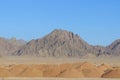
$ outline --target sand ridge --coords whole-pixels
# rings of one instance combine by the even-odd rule
[[[120,70],[119,66],[118,68],[110,66],[107,64],[102,64],[98,66],[93,64],[94,63],[86,62],[82,62],[80,63],[71,63],[55,64],[18,64],[10,65],[6,66],[0,65],[0,77],[48,77],[65,78],[120,78]]]

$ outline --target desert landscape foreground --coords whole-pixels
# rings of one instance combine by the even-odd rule
[[[118,80],[120,79],[116,79],[106,78],[1,78],[0,80]]]
[[[32,58],[22,57],[2,57],[4,58],[0,58],[0,74],[1,80],[36,80],[71,80],[106,80],[112,80],[119,79],[120,77],[120,64],[118,59],[99,59],[79,59],[73,58],[69,59],[63,58],[64,59],[46,58],[47,59],[42,58],[30,57]],[[36,78],[37,77],[39,78]]]
[[[81,63],[74,63],[58,64],[30,64],[28,65],[24,64],[14,65],[2,66],[1,64],[0,69],[0,77],[49,77],[66,78],[120,78],[120,68],[118,67],[113,67],[106,64],[102,64],[98,66],[95,66],[94,64],[87,62],[83,62]]]

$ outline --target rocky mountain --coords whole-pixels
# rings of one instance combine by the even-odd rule
[[[0,55],[8,55],[8,54],[16,56],[26,56],[24,55],[31,56],[48,57],[87,57],[85,58],[92,57],[107,56],[120,56],[120,39],[119,39],[115,41],[111,44],[110,45],[105,47],[103,46],[94,46],[89,44],[76,34],[73,33],[65,30],[61,30],[57,29],[55,30],[49,34],[42,38],[34,40],[34,39],[27,43],[23,40],[16,40],[16,38],[7,39],[3,38],[0,38]]]
[[[18,40],[14,37],[10,38],[12,39],[7,39],[8,42],[16,46],[22,46],[26,44],[27,42],[24,40],[20,39]]]
[[[0,55],[2,56],[9,55],[17,50],[22,46],[26,44],[26,42],[24,40],[23,42],[20,40],[16,40],[15,38],[13,39],[14,38],[9,39],[3,38],[1,36],[0,41]]]
[[[108,55],[112,55],[116,56],[120,55],[120,39],[117,40],[113,42],[113,43],[106,47],[106,52]]]
[[[112,56],[116,55],[120,55],[120,40],[117,40],[110,45],[106,47],[100,46],[93,46],[89,44],[81,38],[78,35],[71,32],[65,31],[67,30],[61,30],[57,29],[55,30],[46,36],[42,38],[34,40],[32,40],[25,45],[14,53],[13,55],[17,55],[21,56],[26,55],[36,56],[45,57],[94,57],[110,55]]]
[[[33,40],[29,42],[23,47],[15,53],[13,54],[16,55],[31,55],[45,57],[79,57],[84,56],[90,54],[92,54],[94,50],[96,52],[94,49],[93,51],[94,47],[90,45],[79,37],[78,35],[74,34],[71,32],[69,32],[65,30],[56,30],[58,29],[55,30],[46,36],[40,39],[34,40]]]

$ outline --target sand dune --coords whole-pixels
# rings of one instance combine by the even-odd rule
[[[58,76],[58,77],[67,78],[84,78],[84,76],[82,72],[77,70],[78,69],[68,69],[66,70],[61,72]]]
[[[106,78],[120,78],[120,68],[118,69],[110,70],[110,71],[102,75],[104,76],[101,77]]]
[[[0,67],[0,77],[32,77],[30,78],[35,77],[46,77],[63,78],[120,78],[120,68],[113,68],[113,67],[106,64],[104,64],[97,66],[91,63],[87,62],[84,62],[80,63],[72,63],[56,64],[20,64],[3,66],[2,64]]]
[[[0,77],[7,77],[14,76],[10,73],[12,72],[8,72],[10,71],[5,67],[0,67]]]
[[[117,79],[113,78],[115,79],[107,78],[38,78],[40,77],[32,78],[26,78],[16,77],[18,78],[14,77],[15,78],[11,77],[13,78],[0,78],[0,80],[120,80],[118,79]]]
[[[105,71],[113,69],[112,67],[106,64],[101,64],[99,67],[98,65],[99,71],[102,75]]]

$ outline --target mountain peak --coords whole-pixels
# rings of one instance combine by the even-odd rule
[[[108,47],[107,45],[107,50],[105,51],[109,54],[112,54],[116,56],[120,55],[120,39],[115,40],[112,44],[111,43]]]
[[[120,39],[116,39],[118,40],[115,40],[112,44],[108,46],[111,50],[112,49],[120,48],[119,45],[120,47]]]
[[[14,52],[18,49],[24,45],[26,44],[21,42],[20,41],[15,39],[16,38],[9,39],[0,37],[0,55],[5,56],[5,55],[9,55]]]
[[[46,36],[48,38],[49,37],[50,39],[50,37],[55,39],[58,38],[63,40],[67,40],[80,39],[80,37],[76,34],[75,34],[72,32],[70,32],[66,30],[59,29],[55,29],[55,30],[51,32],[51,33]],[[81,40],[82,40],[82,39],[81,38]]]
[[[26,44],[26,42],[22,40],[16,40],[16,38],[9,39],[1,38],[0,39],[0,49],[2,52],[0,53],[7,54],[6,51],[7,49],[7,52],[11,50],[10,54],[12,51],[13,53],[13,55],[29,55],[33,56],[48,57],[88,57],[86,58],[91,57],[96,57],[102,55],[100,56],[109,55],[120,55],[120,39],[119,39],[115,41],[110,45],[106,47],[98,46],[94,46],[90,45],[76,34],[75,34],[72,32],[66,31],[68,30],[55,29],[55,30],[51,32],[51,33],[44,37],[39,39],[36,39],[32,40]]]
[[[84,55],[92,51],[87,51],[90,50],[91,46],[88,44],[77,35],[71,32],[64,30],[59,29],[55,29],[55,30],[51,32],[51,33],[44,37],[40,39],[30,41],[27,45],[16,53],[16,54],[23,55],[29,54],[32,55],[42,56],[47,57],[45,56],[49,57],[48,56],[54,57],[52,56],[57,57],[79,57]]]

